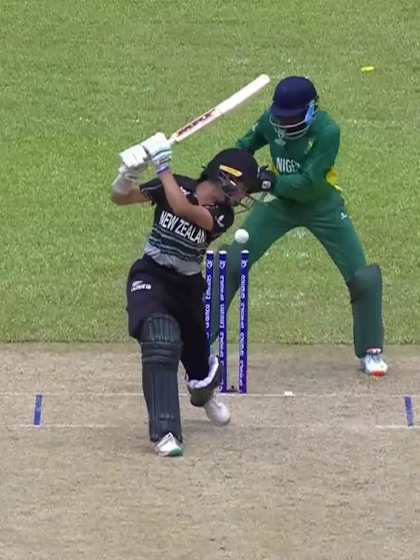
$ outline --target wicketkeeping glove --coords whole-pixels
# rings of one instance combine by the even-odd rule
[[[142,142],[142,146],[152,161],[152,162],[155,167],[157,174],[161,173],[169,169],[172,155],[172,150],[169,141],[163,133],[159,132]]]
[[[277,176],[265,166],[261,166],[258,171],[258,179],[260,191],[265,192],[270,192],[273,188],[276,181]]]

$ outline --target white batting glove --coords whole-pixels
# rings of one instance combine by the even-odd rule
[[[134,167],[130,168],[123,164],[118,168],[118,176],[114,180],[112,184],[113,192],[120,194],[127,194],[133,190],[133,184],[138,186],[140,183],[140,176],[144,170],[144,166]]]
[[[152,162],[155,167],[157,174],[161,173],[169,169],[172,155],[172,151],[170,143],[164,134],[159,132],[142,142],[142,146],[152,161]]]
[[[145,150],[141,144],[136,145],[132,146],[120,153],[120,157],[124,165],[128,168],[137,168],[141,167],[146,168],[148,163],[148,156]]]
[[[118,172],[123,178],[132,182],[136,184],[140,184],[140,176],[143,172],[145,168],[145,166],[132,167],[127,167],[126,165],[122,164],[119,168]]]

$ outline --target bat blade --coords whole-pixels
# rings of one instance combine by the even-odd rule
[[[206,128],[213,123],[224,116],[232,112],[261,92],[270,82],[269,75],[262,74],[228,98],[194,119],[177,130],[168,138],[171,145],[182,142],[191,136]],[[140,149],[142,144],[138,144],[127,149],[120,153],[120,158],[125,165],[129,166],[130,159],[130,155],[133,149]]]
[[[220,118],[230,113],[248,101],[256,95],[270,83],[270,79],[268,75],[262,74],[228,98],[191,121],[173,133],[169,140],[171,144],[179,143],[185,140],[189,137],[205,128]]]

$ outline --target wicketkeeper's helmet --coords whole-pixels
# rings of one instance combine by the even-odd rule
[[[270,109],[270,121],[280,136],[284,136],[289,139],[295,139],[301,137],[313,123],[317,111],[318,95],[314,85],[308,78],[299,76],[290,76],[280,81],[277,86],[274,93],[272,105]]]

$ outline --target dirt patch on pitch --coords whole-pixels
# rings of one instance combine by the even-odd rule
[[[313,559],[417,559],[420,542],[420,475],[419,446],[420,429],[408,429],[404,397],[411,395],[415,413],[420,401],[420,348],[391,348],[388,353],[391,369],[389,377],[376,382],[359,375],[350,347],[253,347],[250,357],[249,394],[225,396],[232,409],[232,424],[225,429],[216,429],[182,396],[182,408],[186,449],[183,459],[160,459],[150,452],[144,405],[140,394],[137,346],[67,345],[8,345],[0,347],[2,387],[0,393],[2,422],[0,427],[1,461],[0,558],[5,559],[157,559],[244,560]],[[33,427],[35,394],[43,394],[41,428]],[[236,382],[237,360],[231,356],[231,382]]]

